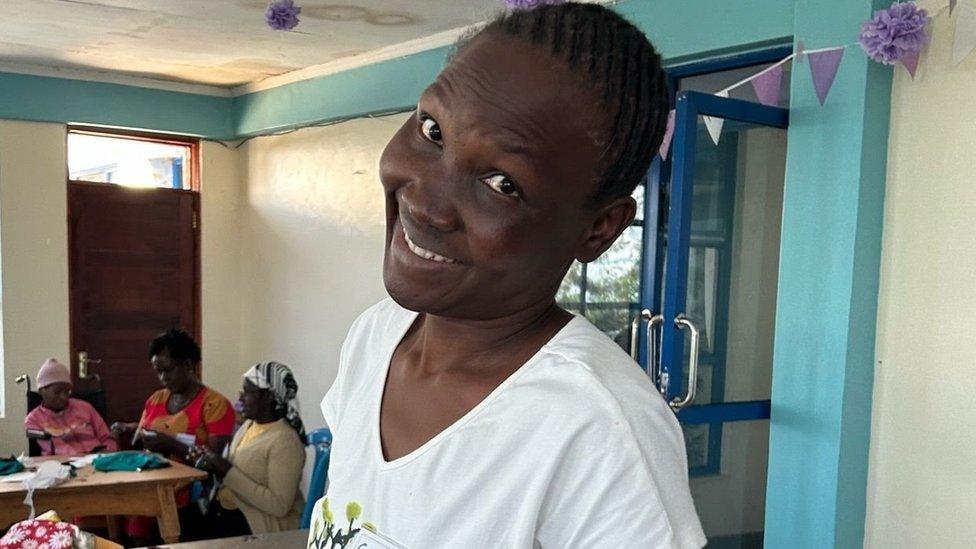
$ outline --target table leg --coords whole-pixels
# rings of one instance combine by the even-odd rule
[[[106,518],[108,534],[111,540],[120,540],[122,531],[122,517],[115,515],[108,515]]]
[[[160,513],[157,518],[160,535],[166,544],[174,544],[179,542],[180,528],[173,487],[160,485],[156,487],[159,503]]]

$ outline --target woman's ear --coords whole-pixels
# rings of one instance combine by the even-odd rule
[[[616,240],[624,230],[632,224],[636,214],[636,201],[629,196],[614,199],[598,207],[577,251],[576,259],[583,263],[591,262],[604,253]]]

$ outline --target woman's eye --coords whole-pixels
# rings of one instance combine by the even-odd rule
[[[511,197],[519,197],[519,192],[514,182],[506,176],[502,174],[496,174],[482,179],[483,182],[496,192],[503,195]]]
[[[442,136],[440,127],[432,118],[424,117],[421,121],[421,131],[425,138],[434,143],[440,145],[442,144]]]

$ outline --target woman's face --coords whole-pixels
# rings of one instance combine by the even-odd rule
[[[243,383],[242,391],[240,397],[242,405],[242,416],[247,419],[264,419],[271,417],[272,407],[272,400],[270,391],[258,388],[255,384],[250,381],[245,379]]]
[[[416,114],[406,121],[388,144],[381,159],[381,178],[386,197],[387,236],[383,278],[392,297],[408,309],[458,318],[477,319],[498,318],[540,304],[551,303],[562,279],[574,259],[590,260],[610,245],[620,231],[603,229],[605,243],[592,241],[594,225],[600,225],[600,208],[593,207],[590,199],[597,188],[600,158],[606,145],[605,122],[596,90],[584,88],[578,75],[544,49],[497,33],[484,33],[467,45],[421,97]],[[626,198],[631,207],[627,225],[633,216],[633,199]]]
[[[172,358],[168,349],[163,349],[160,353],[152,356],[151,360],[152,366],[158,377],[162,385],[172,393],[180,394],[187,390],[195,379],[194,366],[187,361],[178,361]]]
[[[71,385],[67,383],[54,383],[39,389],[38,391],[42,398],[42,403],[44,407],[57,412],[62,410],[67,406],[71,393]]]

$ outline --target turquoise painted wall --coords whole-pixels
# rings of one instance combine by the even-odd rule
[[[449,48],[443,47],[412,55],[313,79],[241,96],[234,99],[234,109],[236,114],[235,133],[241,136],[249,136],[369,113],[411,106],[440,71],[449,52]]]
[[[412,106],[445,63],[449,48],[445,47],[360,68],[242,96],[235,99],[236,134],[248,136],[379,111]],[[793,2],[789,0],[628,0],[618,4],[617,9],[644,29],[669,63],[754,47],[758,44],[785,40],[793,34]]]
[[[4,73],[0,73],[0,119],[7,119],[67,123],[95,124],[182,134],[201,137],[226,138],[233,137],[233,106],[231,98],[173,92],[130,86],[68,79]]]
[[[251,136],[395,108],[410,107],[442,68],[450,48],[443,47],[359,68],[246,95],[234,99],[68,79],[0,73],[0,118],[51,122],[95,124],[174,133],[218,139]],[[787,39],[792,33],[793,3],[788,0],[697,0],[693,1],[627,0],[617,5],[619,10],[646,30],[669,63],[753,47],[757,44]]]
[[[891,70],[869,62],[858,48],[848,48],[826,106],[818,105],[807,64],[794,66],[791,88],[791,106],[774,355],[771,431],[766,512],[766,546],[795,548],[860,547],[863,541],[868,453],[870,431],[875,333],[891,79]],[[811,49],[852,43],[862,22],[883,0],[809,0],[796,2],[795,35]]]

